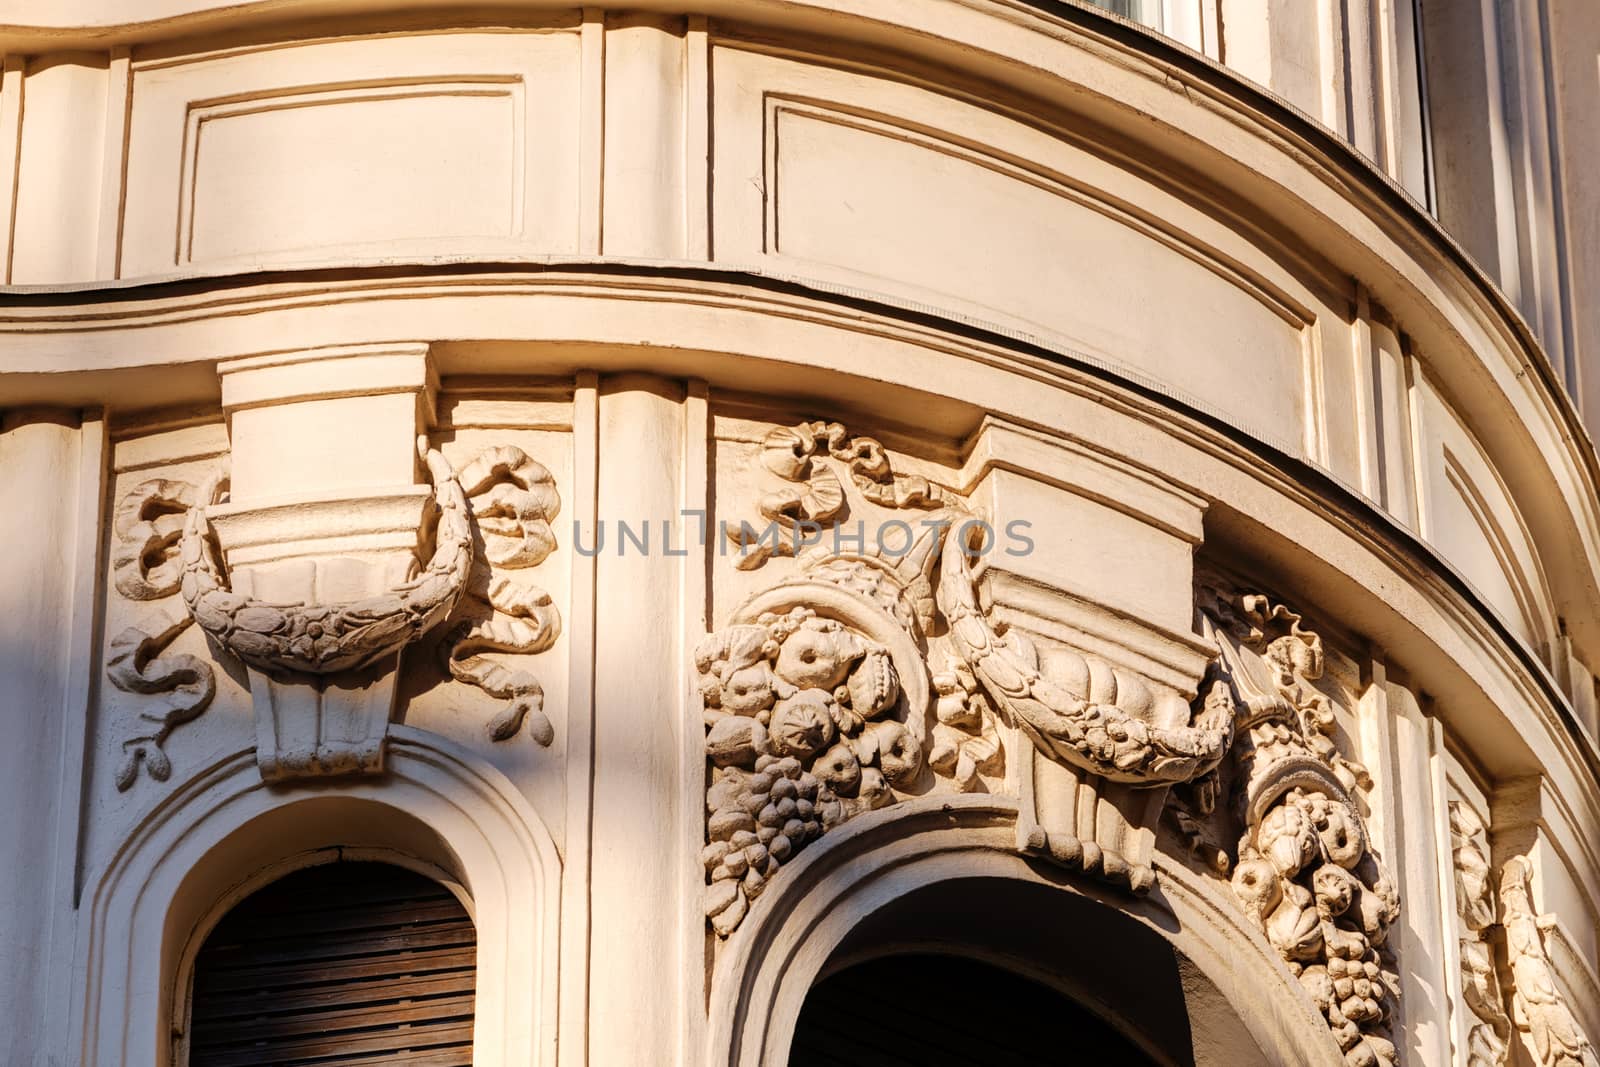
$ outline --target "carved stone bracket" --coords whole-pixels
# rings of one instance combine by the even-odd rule
[[[267,779],[343,773],[375,773],[381,769],[392,698],[393,670],[402,649],[450,615],[464,591],[472,560],[472,526],[465,497],[447,460],[420,438],[418,446],[433,479],[434,551],[421,572],[377,594],[348,601],[261,599],[231,587],[209,515],[227,475],[219,474],[201,495],[202,504],[189,511],[182,542],[182,593],[196,622],[217,645],[250,667],[257,722],[257,762]],[[367,582],[373,566],[336,557],[278,566],[268,577],[280,583],[286,578],[309,592],[317,586]],[[227,517],[245,534],[234,539],[245,552],[289,554],[285,541],[274,536],[284,505],[232,510]],[[397,502],[403,510],[412,493],[405,491],[369,498],[380,534],[396,521],[387,516]],[[327,501],[304,504],[293,521],[316,530]]]
[[[434,500],[439,516],[434,537],[437,548],[420,575],[379,595],[348,603],[271,603],[243,595],[230,589],[209,531],[206,507],[191,509],[183,536],[183,596],[197,622],[214,641],[249,665],[266,672],[289,672],[321,675],[358,670],[395,653],[448,616],[463,592],[472,557],[471,526],[463,493],[447,461],[423,442],[419,443],[434,481]],[[225,476],[219,476],[203,495],[212,504]]]
[[[971,553],[957,526],[944,545],[937,599],[955,652],[993,701],[1003,719],[1032,742],[1020,769],[1023,813],[1019,826],[1020,847],[1142,892],[1153,884],[1154,828],[1159,819],[1168,786],[1209,774],[1226,754],[1233,735],[1232,707],[1216,701],[1203,701],[1197,715],[1177,694],[1160,693],[1133,673],[1065,648],[1043,655],[1021,631],[1000,632],[980,606]]]

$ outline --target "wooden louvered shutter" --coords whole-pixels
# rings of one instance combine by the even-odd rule
[[[189,1067],[263,1067],[267,1065],[332,1067],[402,1064],[412,1067],[466,1067],[471,1064],[476,948],[475,927],[459,901],[444,886],[411,871],[383,863],[341,862],[306,869],[284,877],[245,899],[224,917],[205,942],[196,960],[189,1038]]]

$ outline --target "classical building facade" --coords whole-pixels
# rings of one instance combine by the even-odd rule
[[[0,902],[0,1061],[12,1065],[455,1064],[556,1067],[783,1067],[787,1064],[1593,1065],[1600,1028],[1600,468],[1590,436],[1600,411],[1600,12],[1591,0],[1124,0],[1111,10],[1063,0],[641,0],[615,9],[526,0],[0,0],[0,542]]]

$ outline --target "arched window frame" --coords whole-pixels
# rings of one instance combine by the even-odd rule
[[[458,882],[467,893],[479,938],[473,1059],[482,1064],[521,1063],[555,1067],[561,863],[552,837],[527,800],[502,774],[475,754],[434,734],[398,725],[392,727],[389,766],[383,778],[330,780],[286,791],[263,784],[251,748],[233,753],[172,790],[142,820],[111,859],[87,881],[80,916],[73,1044],[82,1067],[140,1064],[175,1067],[173,1032],[185,1019],[195,951],[226,907],[320,851],[347,845],[346,852],[426,864]]]

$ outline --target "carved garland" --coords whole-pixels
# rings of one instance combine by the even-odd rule
[[[499,570],[535,567],[556,547],[550,524],[561,504],[550,472],[517,448],[502,445],[482,452],[464,471],[465,490],[442,454],[418,442],[434,485],[435,551],[418,576],[383,595],[351,603],[319,605],[265,603],[230,591],[202,504],[216,501],[227,478],[225,466],[200,493],[188,482],[155,478],[133,487],[119,505],[114,519],[113,584],[128,599],[154,601],[182,593],[189,612],[178,618],[160,614],[120,633],[110,642],[106,675],[117,689],[159,699],[160,710],[140,710],[140,729],[123,742],[125,757],[114,778],[120,791],[130,788],[142,766],[154,780],[167,781],[172,767],[163,745],[173,729],[200,716],[215,695],[212,666],[190,654],[161,655],[192,622],[245,663],[276,674],[325,675],[364,667],[402,648],[454,613],[457,622],[440,645],[451,675],[508,702],[488,728],[495,741],[513,737],[525,723],[536,742],[548,746],[554,732],[543,710],[543,690],[535,676],[489,658],[492,653],[533,653],[549,649],[560,634],[560,615],[546,591],[514,581]],[[481,534],[482,550],[474,548],[474,530]]]
[[[463,593],[473,554],[471,522],[464,495],[447,460],[436,450],[429,449],[424,438],[418,444],[433,479],[435,504],[439,512],[434,553],[420,575],[385,594],[345,604],[267,603],[230,591],[203,506],[190,509],[182,540],[182,593],[195,620],[212,639],[244,662],[268,672],[293,672],[319,675],[359,669],[403,648],[449,615]],[[215,503],[226,475],[216,475],[201,496],[206,503]]]
[[[1041,670],[1040,654],[1032,641],[1015,631],[1000,635],[979,606],[968,546],[961,543],[959,533],[946,539],[938,598],[956,652],[998,706],[1002,720],[1021,729],[1044,755],[1112,781],[1154,785],[1188,781],[1213,770],[1228,751],[1233,735],[1232,710],[1206,703],[1194,725],[1168,727],[1138,716],[1152,710],[1156,700],[1142,678],[1070,652],[1052,659],[1050,677]]]

